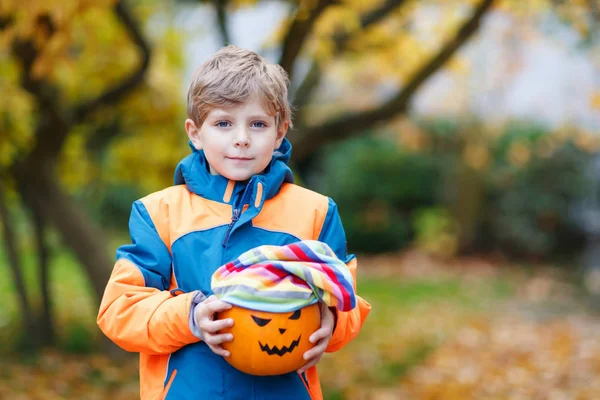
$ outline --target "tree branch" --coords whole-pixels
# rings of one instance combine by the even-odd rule
[[[333,4],[334,0],[319,0],[315,7],[311,9],[307,18],[303,18],[298,11],[302,5],[299,6],[296,12],[296,15],[283,42],[283,49],[279,63],[288,74],[290,81],[293,75],[293,65],[305,42],[314,24],[317,19],[329,5]]]
[[[593,33],[597,33],[598,29],[598,25],[600,24],[600,3],[594,0],[587,0],[587,4],[590,11],[590,14],[592,18],[592,29],[591,29]]]
[[[0,15],[0,32],[2,31],[11,25],[14,21],[14,16],[12,15]]]
[[[361,26],[363,29],[368,26],[378,22],[387,16],[391,12],[396,9],[403,4],[407,0],[388,0],[379,8],[372,11],[364,16],[361,20]]]
[[[307,104],[314,89],[319,85],[321,78],[321,69],[317,61],[313,60],[312,64],[307,75],[296,91],[294,97],[294,103],[299,110],[298,117],[299,121],[301,118],[301,108]],[[370,12],[362,17],[360,23],[360,29],[363,30],[379,22],[389,15],[393,11],[402,5],[407,0],[387,0],[382,6]],[[351,36],[345,33],[335,38],[335,53],[338,54],[344,51]]]
[[[33,76],[32,70],[39,53],[34,44],[31,40],[24,40],[17,38],[12,44],[12,51],[22,65],[21,84],[23,88],[33,95],[38,105],[38,121],[35,132],[36,142],[28,157],[32,167],[36,166],[40,168],[57,155],[61,147],[71,122],[69,116],[60,106],[58,92],[56,88],[43,79],[38,79]],[[36,22],[49,38],[55,31],[54,23],[48,15],[42,15],[37,18]]]
[[[300,85],[293,94],[293,104],[297,107],[298,111],[296,118],[298,120],[298,124],[303,125],[302,113],[302,109],[309,101],[312,94],[321,81],[322,71],[319,63],[315,60],[313,60],[308,73],[306,75]]]
[[[227,12],[226,7],[227,9],[228,0],[213,0],[213,4],[215,8],[217,16],[217,22],[223,45],[226,46],[232,43],[231,41],[227,25]]]
[[[363,30],[374,24],[378,23],[389,15],[393,11],[402,5],[407,0],[388,0],[378,8],[369,12],[362,17],[360,21],[360,28]],[[351,37],[346,31],[344,33],[335,38],[336,46],[336,50],[339,52],[343,50]]]
[[[29,155],[26,165],[42,167],[48,161],[52,162],[59,154],[72,126],[82,121],[93,111],[105,104],[110,104],[119,100],[141,83],[149,66],[150,58],[150,49],[143,36],[133,16],[123,2],[119,0],[114,7],[114,12],[123,24],[134,43],[142,50],[142,60],[138,68],[122,81],[96,98],[90,101],[75,107],[72,112],[65,111],[60,106],[58,90],[46,81],[33,78],[31,73],[33,65],[39,54],[32,42],[18,40],[13,43],[13,51],[23,64],[22,86],[36,97],[40,112],[39,121],[36,128],[36,142],[33,149]],[[37,22],[43,26],[50,36],[54,31],[54,25],[49,16],[40,16]]]
[[[106,104],[110,104],[118,101],[139,85],[143,80],[150,64],[150,48],[141,31],[135,18],[123,1],[118,1],[114,7],[114,12],[124,26],[133,42],[137,45],[141,52],[141,62],[137,69],[115,86],[107,90],[96,98],[88,102],[75,107],[74,116],[75,123],[78,123],[85,119],[89,114],[101,106]]]
[[[475,9],[470,17],[459,30],[455,36],[444,45],[436,55],[419,70],[413,76],[407,85],[393,98],[378,108],[350,115],[346,115],[325,123],[319,126],[307,128],[303,135],[293,138],[294,152],[295,159],[301,161],[326,143],[338,141],[359,134],[367,128],[379,123],[387,121],[396,116],[405,112],[411,98],[424,82],[441,68],[455,53],[478,29],[482,18],[490,8],[494,0],[483,0]]]

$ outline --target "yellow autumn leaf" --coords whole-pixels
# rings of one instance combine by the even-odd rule
[[[475,170],[481,170],[485,168],[490,162],[491,158],[488,148],[482,143],[468,143],[463,152],[463,159],[466,165],[467,165]]]
[[[519,167],[523,167],[529,162],[531,154],[529,147],[525,143],[519,142],[514,142],[510,147],[508,153],[508,159],[510,163],[514,166]]]
[[[600,91],[595,91],[590,98],[590,106],[595,110],[600,111]]]

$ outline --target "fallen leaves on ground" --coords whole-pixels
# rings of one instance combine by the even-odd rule
[[[455,337],[432,354],[425,363],[414,368],[399,384],[399,393],[405,393],[397,398],[417,399],[550,399],[559,400],[566,399],[591,400],[600,398],[600,342],[600,323],[597,318],[578,316],[559,320],[539,321],[528,321],[520,317],[504,316],[492,321],[466,327],[460,330]]]
[[[326,355],[318,366],[326,399],[367,400],[466,400],[470,399],[499,400],[585,400],[600,399],[600,317],[587,311],[578,298],[579,293],[562,272],[554,269],[538,269],[534,272],[518,268],[500,268],[492,262],[463,261],[450,263],[431,260],[416,254],[405,254],[400,258],[392,256],[363,260],[363,270],[390,292],[374,299],[374,308],[360,336],[341,352]],[[47,350],[35,359],[0,359],[0,398],[15,400],[101,399],[122,400],[139,399],[137,358],[129,357],[116,361],[102,355],[69,355]],[[461,281],[459,296],[453,292],[405,303],[393,303],[395,286],[390,286],[391,276],[405,283],[427,279],[444,281],[448,276]],[[481,295],[499,277],[514,282],[514,289],[508,298]]]
[[[53,351],[45,351],[38,356],[24,359],[18,359],[5,357],[0,360],[0,399],[23,400],[52,400],[75,399],[98,400],[124,400],[139,399],[138,369],[138,361],[132,356],[118,361],[112,360],[103,355],[69,355]]]

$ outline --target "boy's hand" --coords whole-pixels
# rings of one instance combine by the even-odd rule
[[[307,370],[315,365],[319,362],[327,347],[332,336],[334,328],[335,317],[332,311],[327,306],[320,302],[321,314],[321,327],[309,337],[309,341],[312,343],[317,343],[313,348],[304,353],[304,359],[308,361],[305,365],[298,370],[298,373],[303,373]]]
[[[221,343],[233,340],[233,336],[231,333],[219,334],[218,331],[224,328],[233,326],[234,322],[231,318],[221,320],[215,319],[217,313],[232,308],[231,304],[219,300],[216,296],[212,295],[202,302],[197,305],[194,310],[195,316],[200,333],[202,339],[214,353],[226,357],[230,356],[229,352],[221,347]]]

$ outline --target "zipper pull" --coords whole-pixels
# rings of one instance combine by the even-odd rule
[[[222,247],[226,247],[230,234],[234,224],[238,221],[240,214],[240,210],[238,209],[234,209],[233,212],[232,219],[229,225],[224,239],[222,243]]]

